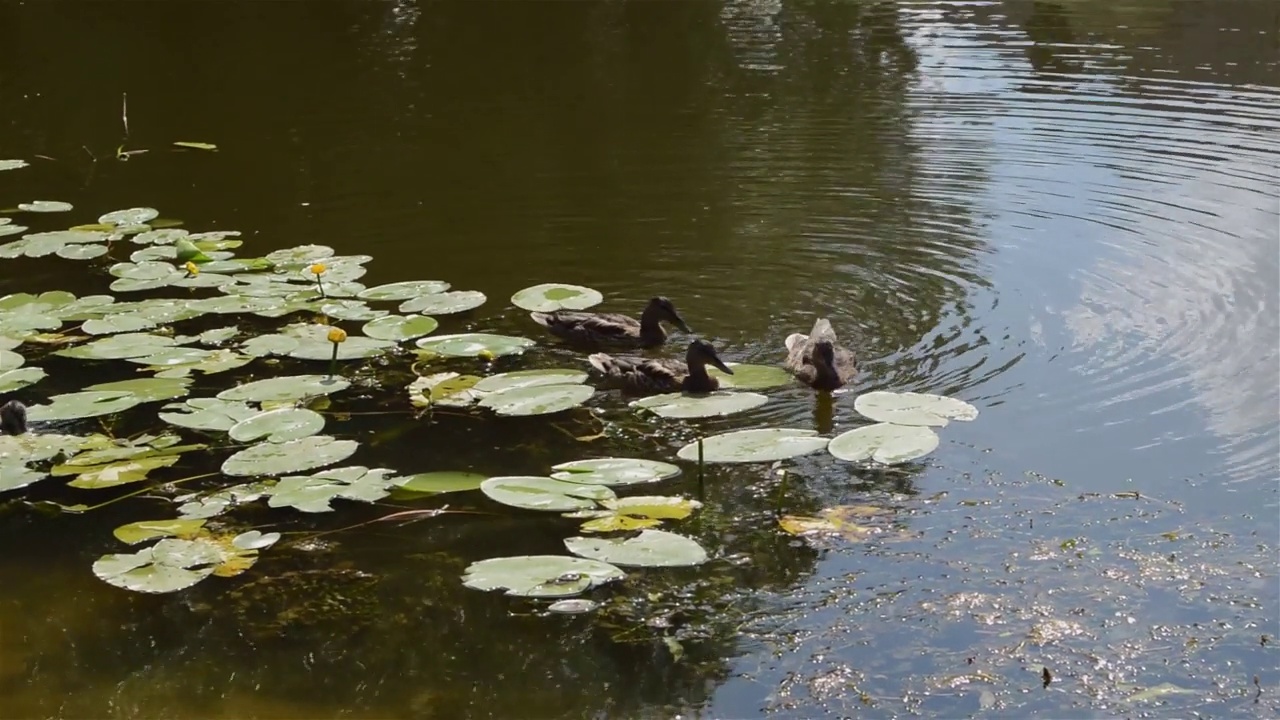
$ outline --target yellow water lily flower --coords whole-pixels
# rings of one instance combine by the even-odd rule
[[[485,348],[478,353],[478,357],[486,361],[491,361],[496,358],[495,354]]]
[[[199,269],[197,265],[192,261],[187,261],[185,264],[185,269],[191,276],[195,276],[199,274]]]
[[[317,276],[321,275],[327,271],[327,267],[322,263],[316,263],[311,265],[309,269],[311,273]]]
[[[328,332],[327,339],[332,343],[336,344],[344,342],[347,338],[347,334],[345,330],[337,327],[331,327]]]

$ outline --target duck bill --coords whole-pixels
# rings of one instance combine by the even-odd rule
[[[732,375],[735,373],[717,357],[713,357],[709,361],[717,368],[728,375]]]
[[[685,322],[679,315],[675,315],[673,319],[678,328],[687,334],[692,334],[693,331],[690,328]]]

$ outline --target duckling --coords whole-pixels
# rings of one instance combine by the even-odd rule
[[[27,408],[23,403],[17,400],[8,400],[0,409],[0,432],[6,435],[21,435],[27,432]]]
[[[719,389],[719,381],[707,373],[706,365],[710,364],[730,375],[735,373],[720,360],[714,347],[704,340],[696,339],[689,344],[684,361],[671,359],[617,358],[604,353],[591,354],[588,358],[590,364],[607,378],[628,391],[638,394],[675,392],[708,393]]]
[[[837,337],[829,321],[819,317],[808,336],[795,332],[786,338],[785,343],[789,353],[784,365],[798,380],[818,390],[829,391],[840,388],[850,381],[856,372],[855,356],[852,351],[837,344]]]
[[[651,298],[638,320],[626,315],[613,313],[595,313],[572,311],[530,312],[531,318],[555,335],[567,340],[589,345],[610,344],[647,348],[661,346],[668,336],[660,323],[664,321],[672,323],[687,333],[692,332],[678,313],[670,300],[665,297],[658,296]]]

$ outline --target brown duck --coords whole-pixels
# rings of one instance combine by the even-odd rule
[[[638,320],[624,314],[608,313],[593,313],[576,311],[530,312],[532,319],[555,335],[570,341],[588,345],[616,345],[648,348],[662,345],[668,337],[661,322],[670,322],[687,333],[691,331],[668,298],[659,296],[651,299]]]
[[[704,340],[696,339],[689,344],[684,360],[669,359],[619,358],[603,353],[596,353],[589,356],[589,363],[612,383],[633,394],[643,394],[677,392],[704,393],[715,391],[719,386],[718,380],[708,374],[706,366],[709,364],[730,375],[734,372],[722,362],[713,346]]]
[[[830,391],[842,387],[852,379],[856,372],[855,356],[852,351],[839,345],[837,337],[829,321],[819,317],[809,335],[794,333],[786,338],[785,345],[789,353],[784,365],[798,380],[818,390]]]

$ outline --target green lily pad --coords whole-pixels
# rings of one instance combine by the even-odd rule
[[[433,494],[477,490],[489,476],[475,473],[454,471],[437,471],[424,473],[398,478],[394,481],[395,489],[409,493],[420,494]]]
[[[241,367],[249,363],[253,358],[227,349],[211,350],[203,350],[191,348],[185,350],[200,352],[198,356],[189,356],[184,360],[178,360],[177,347],[154,355],[141,358],[130,359],[130,362],[146,364],[148,370],[156,371],[159,378],[175,378],[186,377],[192,372],[200,372],[206,375],[223,372]],[[154,363],[148,361],[158,358],[163,361]]]
[[[134,313],[121,313],[87,320],[81,325],[81,330],[90,335],[105,335],[125,332],[132,333],[152,329],[161,324],[155,320]]]
[[[599,603],[588,599],[568,599],[557,601],[549,604],[546,609],[547,613],[562,614],[581,614],[593,611],[599,607]]]
[[[73,209],[73,204],[61,201],[37,200],[27,203],[18,203],[18,209],[25,212],[40,213],[50,213],[67,212]]]
[[[276,403],[297,401],[313,397],[323,396],[346,389],[351,383],[341,377],[322,375],[299,375],[264,379],[243,384],[220,392],[217,397],[224,400],[264,403]]]
[[[173,338],[165,336],[145,333],[123,333],[104,337],[86,344],[57,351],[55,355],[80,359],[93,359],[100,360],[136,358],[154,354],[175,344]]]
[[[483,395],[479,401],[479,405],[490,409],[500,416],[525,416],[549,414],[566,410],[581,404],[593,396],[595,392],[594,387],[578,384],[555,384],[517,387]]]
[[[668,463],[645,459],[608,457],[574,461],[559,464],[552,467],[552,479],[582,484],[618,486],[648,483],[672,478],[681,474],[681,470],[678,466]]]
[[[144,401],[132,392],[122,391],[84,391],[52,396],[50,404],[34,405],[28,409],[28,419],[37,422],[78,419],[117,413],[132,408]]]
[[[477,376],[459,374],[455,372],[445,372],[419,377],[408,386],[407,391],[413,405],[420,408],[432,406],[457,407],[466,407],[475,402],[480,395],[471,388],[482,379]]]
[[[266,494],[272,486],[261,482],[252,482],[233,486],[206,494],[193,493],[175,498],[175,502],[182,504],[177,508],[181,517],[193,519],[206,518],[217,516],[236,506],[256,501]]]
[[[595,508],[595,501],[615,498],[613,491],[604,486],[573,483],[537,476],[500,476],[491,478],[482,482],[480,488],[483,493],[494,501],[514,507],[532,510],[561,512]]]
[[[29,229],[27,226],[18,225],[14,224],[0,223],[0,237],[2,237],[24,233]],[[19,255],[0,255],[0,257],[16,257]],[[20,256],[21,251],[17,251]],[[3,219],[7,221],[9,219],[5,218]]]
[[[65,245],[59,248],[56,252],[57,255],[65,259],[80,260],[86,260],[95,258],[104,255],[108,252],[108,248],[104,245],[98,244],[79,244],[75,245]]]
[[[380,340],[397,342],[417,338],[433,332],[439,325],[438,321],[431,317],[425,316],[406,317],[397,315],[385,315],[372,320],[363,325],[362,330],[368,337]]]
[[[228,432],[230,438],[238,442],[252,442],[265,437],[268,442],[280,443],[314,435],[324,429],[325,417],[306,408],[281,408],[266,411],[245,419],[233,426]]]
[[[48,476],[46,472],[29,468],[20,462],[13,461],[0,458],[0,492],[26,487]]]
[[[645,529],[640,532],[638,536],[630,538],[598,538],[576,537],[567,538],[564,542],[567,549],[577,555],[622,566],[653,567],[672,567],[701,565],[708,560],[707,552],[695,541],[687,537],[661,530]]]
[[[93,564],[93,571],[97,577],[112,585],[137,592],[156,593],[175,592],[192,586],[212,574],[216,566],[223,561],[223,556],[212,543],[172,538],[166,538],[133,554],[106,554]]]
[[[424,295],[404,301],[397,310],[402,313],[420,313],[424,315],[440,315],[458,313],[474,309],[484,304],[487,299],[484,293],[477,291],[450,291]]]
[[[122,381],[98,384],[87,387],[86,391],[109,392],[129,392],[140,402],[149,402],[172,399],[188,395],[191,380],[182,378],[140,378]]]
[[[0,159],[0,171],[6,171],[18,169],[26,167],[30,164],[25,161],[18,159]]]
[[[714,367],[707,368],[709,374],[717,379],[722,389],[754,390],[785,386],[793,383],[794,379],[785,369],[775,366],[746,364],[730,362],[725,362],[735,374],[731,375],[726,374]]]
[[[175,453],[130,459],[88,468],[67,484],[71,487],[86,489],[96,489],[112,487],[142,481],[151,470],[176,464],[181,457]]]
[[[327,246],[311,244],[273,251],[265,256],[266,260],[275,265],[280,266],[311,264],[317,262],[321,262],[335,254],[334,249]]]
[[[86,468],[144,456],[163,455],[176,455],[190,450],[205,449],[206,445],[178,445],[180,436],[169,433],[157,436],[147,435],[131,440],[113,439],[103,435],[93,435],[87,438],[81,446],[81,451],[60,465],[54,467],[52,472],[54,476],[75,475],[84,472]]]
[[[147,223],[159,216],[159,212],[153,208],[143,207],[137,207],[109,212],[97,218],[99,223],[119,226],[138,225]]]
[[[300,342],[297,338],[281,334],[271,334],[252,338],[241,344],[240,349],[246,355],[252,357],[265,357],[271,355],[286,356],[298,347]]]
[[[520,388],[551,385],[579,384],[587,380],[587,373],[571,369],[536,369],[503,373],[487,377],[480,381],[474,386],[477,391],[491,393]]]
[[[22,366],[25,362],[24,357],[18,353],[7,349],[0,349],[0,372],[3,372],[16,369]]]
[[[287,326],[282,334],[296,338],[299,344],[287,354],[291,357],[314,360],[329,360],[334,357],[334,344],[328,340],[328,333],[332,329],[329,325],[312,324],[296,324]],[[337,345],[337,360],[344,360],[364,358],[382,354],[395,347],[395,342],[367,337],[348,335],[345,340]]]
[[[300,472],[341,462],[355,453],[359,444],[351,440],[339,440],[330,436],[312,436],[280,443],[260,443],[235,453],[224,461],[221,470],[223,474],[231,476],[272,476],[293,472]]]
[[[321,313],[330,318],[338,320],[355,321],[366,321],[375,319],[389,314],[388,310],[373,309],[368,306],[366,302],[358,300],[338,300],[324,303],[320,309]]]
[[[169,519],[163,520],[138,521],[118,527],[113,531],[113,535],[122,542],[132,545],[149,540],[165,537],[193,538],[198,535],[206,522],[202,519]]]
[[[535,342],[526,338],[484,333],[465,333],[419,339],[416,343],[417,347],[445,356],[460,357],[475,357],[487,352],[493,356],[517,355],[534,346]]]
[[[371,469],[361,466],[350,466],[326,471],[309,476],[296,476],[284,477],[268,491],[269,498],[268,503],[270,507],[291,507],[304,512],[325,512],[333,510],[330,504],[333,499],[342,498],[365,502],[372,502],[387,496],[391,489],[393,471],[381,468]]]
[[[594,289],[582,286],[556,283],[545,283],[526,288],[515,293],[511,298],[511,302],[518,307],[530,311],[551,312],[559,310],[583,310],[596,305],[603,301],[603,295]]]
[[[65,454],[74,454],[86,440],[84,437],[54,433],[28,433],[20,436],[0,435],[0,463],[33,463],[46,461]]]
[[[658,496],[635,496],[603,501],[604,510],[584,511],[564,515],[575,518],[591,518],[580,527],[580,532],[595,533],[629,531],[655,527],[665,520],[676,520],[686,518],[702,505],[699,501],[680,497]]]
[[[829,440],[810,430],[778,428],[774,429],[753,429],[730,432],[711,436],[703,439],[703,461],[717,463],[749,463],[778,461],[812,453],[826,448]],[[683,460],[696,462],[699,458],[698,442],[694,441],[681,448],[677,454]]]
[[[186,277],[185,271],[169,263],[149,261],[138,263],[117,263],[108,269],[109,274],[119,278],[111,283],[110,289],[117,292],[130,292],[154,289],[172,285]]]
[[[173,245],[180,239],[189,239],[190,234],[187,230],[179,228],[166,228],[162,229],[154,229],[137,234],[130,237],[130,242],[142,245]]]
[[[164,407],[171,412],[159,412],[159,418],[166,423],[186,428],[226,432],[241,421],[259,413],[243,403],[214,398],[191,398],[182,403],[168,405]]]
[[[29,366],[11,370],[0,372],[0,393],[13,391],[35,383],[47,376],[46,372],[39,367]]]
[[[202,344],[208,346],[218,346],[223,344],[230,340],[240,333],[238,326],[227,326],[229,327],[216,328],[204,331],[198,337],[198,341]]]
[[[549,555],[527,556],[484,559],[468,566],[462,579],[466,587],[482,591],[505,590],[505,595],[519,597],[560,597],[577,595],[599,585],[624,579],[626,574],[620,569],[605,562],[570,557]]]
[[[937,395],[909,392],[901,393],[882,391],[875,391],[858,396],[855,400],[854,407],[859,413],[874,421],[901,425],[924,426],[946,426],[949,420],[972,421],[978,416],[978,409],[969,403],[956,399]]]
[[[693,395],[678,393],[671,393],[651,396],[630,402],[631,407],[643,409],[665,418],[694,418],[724,416],[756,408],[765,404],[769,399],[765,396],[757,393],[718,391],[703,395]]]
[[[870,459],[882,464],[891,465],[923,457],[938,447],[940,441],[936,432],[924,425],[899,425],[891,423],[879,423],[846,431],[832,440],[828,446],[829,452],[839,459],[854,462]]]
[[[101,232],[64,230],[29,234],[18,240],[0,246],[0,258],[14,258],[22,256],[35,258],[47,256],[70,244],[96,243],[106,241],[111,236]]]
[[[406,301],[424,295],[432,295],[445,292],[450,289],[450,284],[446,282],[433,280],[423,280],[419,281],[408,281],[386,284],[367,289],[359,293],[357,297],[362,300],[385,301]]]

